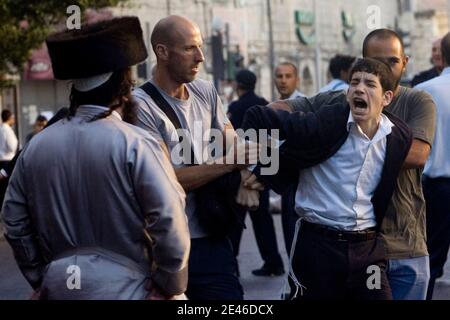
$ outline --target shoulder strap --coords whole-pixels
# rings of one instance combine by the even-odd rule
[[[140,88],[145,92],[153,99],[156,104],[166,115],[175,127],[177,129],[181,129],[182,127],[178,117],[172,108],[167,101],[160,93],[156,87],[149,81],[145,82]]]
[[[173,109],[167,101],[161,94],[155,86],[149,81],[145,82],[140,88],[145,92],[153,99],[155,103],[165,114],[172,123],[176,129],[182,129],[180,121],[178,117]],[[191,158],[194,164],[196,161],[192,143],[191,145]]]

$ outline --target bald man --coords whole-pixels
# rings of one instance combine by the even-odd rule
[[[434,78],[440,75],[443,69],[443,62],[441,52],[441,45],[442,37],[433,41],[432,46],[432,52],[430,60],[433,66],[429,69],[421,72],[414,77],[411,82],[411,86],[414,87],[419,84]]]
[[[178,16],[170,16],[159,21],[154,28],[151,38],[152,47],[157,59],[152,78],[140,88],[134,91],[134,95],[139,105],[138,116],[138,125],[151,133],[159,141],[170,157],[179,181],[187,193],[186,212],[189,219],[189,227],[191,235],[191,253],[189,263],[189,271],[188,288],[186,294],[190,300],[243,300],[243,292],[237,276],[237,261],[234,256],[228,236],[218,236],[210,232],[199,221],[196,209],[196,200],[192,191],[227,174],[237,174],[237,185],[229,189],[238,191],[241,179],[239,170],[242,166],[234,164],[205,164],[201,151],[207,147],[209,141],[200,141],[195,134],[199,128],[203,137],[206,129],[215,128],[234,135],[235,133],[223,110],[222,104],[212,83],[196,78],[204,58],[202,51],[203,42],[199,27],[188,19]],[[199,165],[191,166],[183,159],[178,159],[173,156],[179,143],[174,125],[163,110],[157,105],[150,95],[148,83],[152,84],[156,90],[168,104],[179,120],[182,128],[187,130],[193,145],[195,159]],[[259,198],[257,191],[249,191],[249,197]]]

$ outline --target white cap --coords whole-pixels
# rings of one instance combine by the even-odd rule
[[[100,86],[109,80],[109,79],[113,73],[114,72],[110,72],[102,74],[86,78],[77,79],[73,79],[73,85],[76,90],[83,92],[89,91]]]

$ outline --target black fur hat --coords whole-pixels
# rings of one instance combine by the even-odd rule
[[[147,51],[143,40],[142,31],[138,17],[121,17],[90,24],[82,25],[80,29],[68,30],[50,35],[46,40],[49,53],[51,58],[54,78],[62,80],[86,78],[105,73],[115,71],[119,69],[134,65],[141,62],[147,58]]]

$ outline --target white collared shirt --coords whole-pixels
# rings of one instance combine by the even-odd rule
[[[295,200],[295,208],[297,213],[309,222],[325,225],[343,230],[362,230],[376,226],[374,210],[371,200],[376,188],[380,181],[386,153],[386,138],[391,132],[394,125],[386,116],[382,114],[378,130],[371,141],[354,121],[351,112],[347,124],[348,138],[338,151],[329,159],[313,167],[301,170]]]
[[[13,130],[10,125],[6,123],[2,123],[0,126],[0,161],[9,161],[13,159],[17,151],[18,144],[18,140]]]
[[[445,177],[450,179],[450,96],[450,92],[449,88],[450,84],[450,67],[446,67],[439,76],[416,86],[415,88],[423,90],[430,93],[436,105],[436,126],[434,139],[430,155],[424,169],[423,174],[424,174],[431,178]]]

